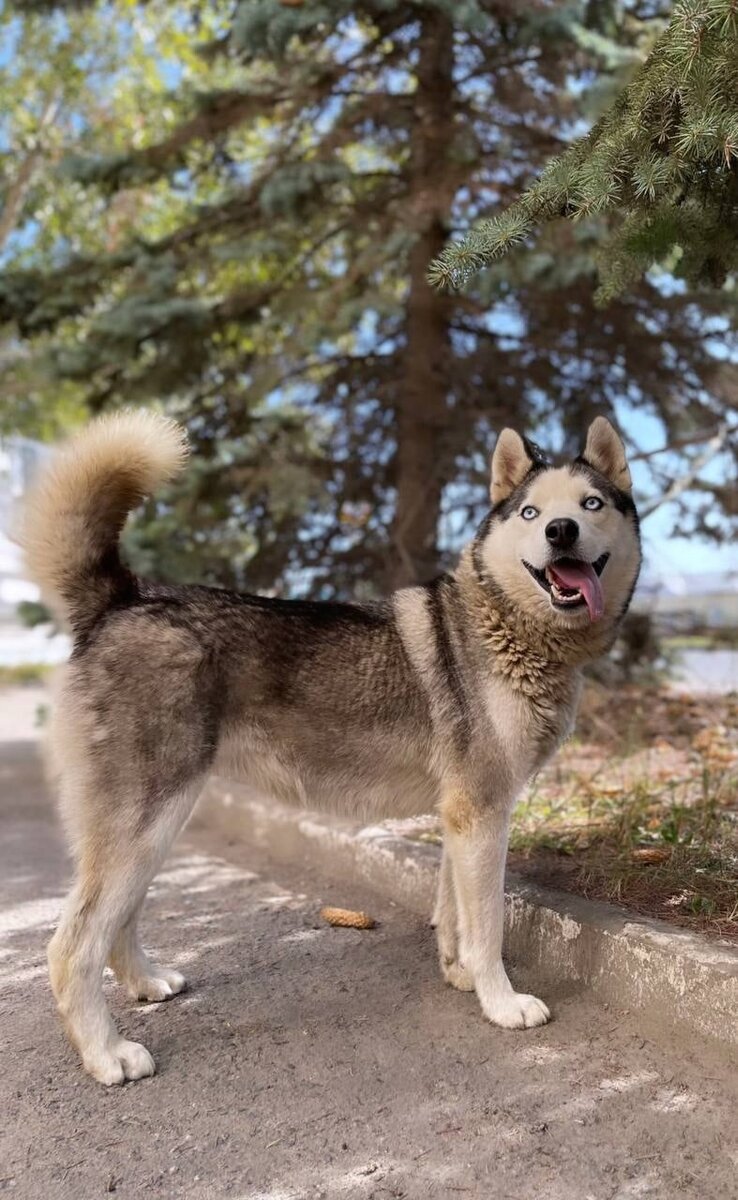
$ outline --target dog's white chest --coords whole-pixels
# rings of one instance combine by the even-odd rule
[[[495,741],[514,788],[521,788],[532,775],[538,752],[538,741],[530,707],[526,700],[511,689],[503,680],[494,679],[487,684],[485,690],[485,709]]]

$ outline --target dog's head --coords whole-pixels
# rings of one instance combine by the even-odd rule
[[[608,419],[597,417],[590,427],[584,448],[579,457],[562,466],[552,466],[534,445],[509,428],[501,432],[492,459],[491,488],[492,509],[475,540],[473,555],[478,574],[495,588],[527,621],[560,631],[588,629],[593,623],[613,629],[626,610],[637,579],[641,558],[637,515],[631,492],[631,479],[623,443]]]

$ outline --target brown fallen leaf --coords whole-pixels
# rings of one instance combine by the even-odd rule
[[[707,751],[717,746],[721,746],[725,739],[725,731],[719,726],[712,726],[701,729],[692,739],[692,747],[699,751]]]
[[[375,919],[364,912],[332,907],[325,907],[320,910],[320,917],[327,921],[331,926],[361,929],[371,929],[376,927],[377,923]]]

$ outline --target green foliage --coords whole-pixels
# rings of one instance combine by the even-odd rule
[[[42,603],[35,601],[21,601],[17,606],[17,615],[20,623],[26,627],[31,628],[50,622],[52,618],[50,612]]]
[[[483,274],[465,297],[441,295],[427,286],[426,271],[452,229],[499,212],[565,143],[576,125],[638,59],[653,25],[617,2],[511,7],[506,0],[340,0],[339,4],[209,0],[193,7],[178,0],[100,0],[93,5],[58,4],[50,15],[20,4],[4,11],[19,48],[0,83],[6,103],[0,135],[17,149],[29,137],[40,146],[0,260],[0,320],[7,332],[0,423],[52,438],[60,427],[107,408],[155,401],[186,423],[193,446],[192,469],[131,531],[130,552],[140,567],[171,577],[321,594],[376,591],[430,574],[443,564],[484,509],[488,455],[494,433],[505,422],[537,429],[537,436],[575,449],[596,410],[626,417],[637,404],[686,450],[647,465],[656,488],[689,458],[690,443],[710,434],[720,417],[729,367],[712,356],[705,333],[715,302],[671,295],[640,279],[614,302],[604,323],[595,310],[596,257],[607,226],[597,172],[582,163],[579,189],[590,216],[575,228],[549,229],[534,250],[524,246]],[[58,74],[65,79],[65,102],[45,141],[38,116]],[[469,272],[488,260],[486,235],[476,231],[457,251]],[[529,228],[512,209],[496,227],[506,246],[525,240]],[[633,186],[654,196],[662,181],[644,162]],[[700,478],[705,517],[707,523],[718,486]],[[566,186],[561,163],[546,174],[547,187]],[[5,197],[13,190],[15,154],[0,185]],[[599,90],[571,86],[597,76]]]
[[[733,0],[684,0],[676,6],[671,22],[634,78],[588,134],[551,162],[532,186],[506,210],[477,226],[460,245],[449,245],[432,265],[430,276],[436,285],[461,287],[476,271],[530,236],[536,226],[562,216],[577,219],[615,208],[624,220],[604,242],[598,258],[601,302],[620,294],[654,264],[671,259],[671,266],[692,285],[720,286],[738,266],[738,10]]]

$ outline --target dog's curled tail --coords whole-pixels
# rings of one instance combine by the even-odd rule
[[[75,633],[83,634],[109,605],[132,593],[134,579],[121,562],[117,543],[128,514],[143,498],[176,474],[185,462],[187,447],[183,430],[174,422],[149,410],[127,410],[97,419],[58,450],[48,466],[40,468],[39,478],[26,501],[20,534],[29,577],[40,586],[43,599],[62,622]]]

